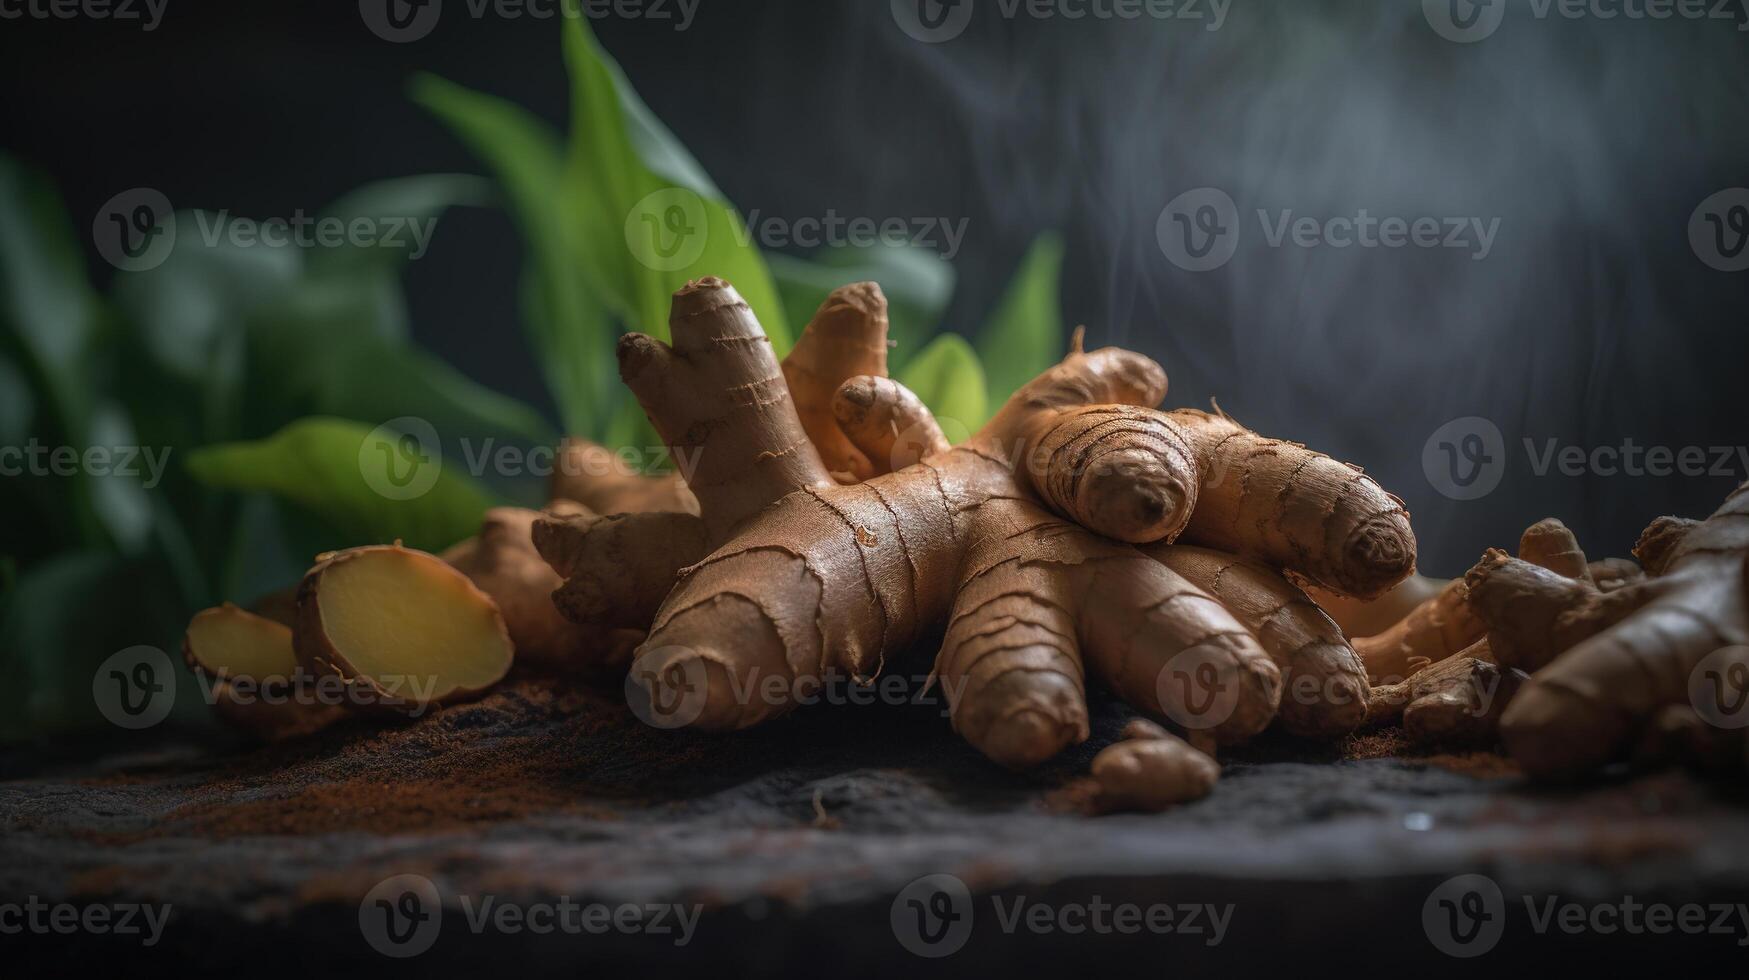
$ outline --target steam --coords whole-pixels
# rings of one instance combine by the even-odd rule
[[[1172,379],[1171,405],[1205,405],[1211,396],[1243,423],[1359,461],[1410,502],[1423,538],[1424,569],[1452,575],[1473,562],[1481,543],[1509,544],[1534,519],[1558,512],[1606,553],[1624,553],[1636,529],[1665,509],[1701,516],[1713,508],[1733,480],[1610,481],[1535,477],[1525,464],[1524,439],[1579,445],[1737,445],[1749,440],[1739,405],[1749,285],[1699,263],[1685,237],[1691,211],[1712,192],[1749,183],[1749,100],[1742,21],[1566,18],[1514,0],[1494,35],[1467,45],[1439,37],[1415,1],[1391,4],[1235,2],[1219,32],[1194,22],[1006,19],[983,3],[961,39],[924,45],[893,29],[879,3],[867,27],[936,99],[949,99],[976,176],[969,261],[985,255],[992,282],[1035,230],[1058,226],[1070,234],[1066,304],[1099,341],[1129,344],[1163,360]],[[1484,260],[1471,249],[1270,246],[1258,210],[1268,218],[1390,217],[1499,221]],[[1422,445],[1443,422],[1474,414],[1494,421],[1512,458],[1500,490],[1485,500],[1459,504],[1437,494],[1422,471]],[[1187,272],[1166,261],[1154,233],[1163,206],[1178,193],[1204,186],[1221,188],[1236,202],[1241,229],[1236,255],[1216,271]]]

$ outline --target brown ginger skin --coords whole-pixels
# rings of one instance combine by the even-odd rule
[[[604,630],[582,626],[561,614],[552,595],[564,582],[536,550],[531,534],[537,520],[542,517],[593,519],[594,515],[579,503],[557,499],[544,512],[503,506],[487,511],[479,534],[445,551],[440,557],[466,575],[497,604],[515,646],[517,664],[565,674],[625,665],[642,634],[634,630]]]
[[[292,629],[283,623],[227,603],[196,613],[184,635],[182,647],[185,663],[210,685],[213,709],[227,723],[264,742],[277,742],[307,736],[323,730],[346,716],[344,704],[323,702],[313,676],[301,669],[294,654]],[[227,633],[241,629],[256,646],[269,648],[276,668],[263,676],[246,676],[229,666],[236,651],[224,648]]]
[[[1409,740],[1419,745],[1455,748],[1483,748],[1497,741],[1499,719],[1526,676],[1523,672],[1500,666],[1483,657],[1458,654],[1429,665],[1402,682],[1375,687],[1372,691],[1372,724],[1401,723]],[[1485,641],[1472,649],[1484,653]]]
[[[1401,620],[1378,635],[1353,640],[1353,646],[1363,661],[1371,684],[1380,685],[1398,683],[1430,664],[1443,660],[1464,650],[1486,636],[1486,625],[1471,611],[1467,586],[1461,578],[1450,582]]]
[[[1355,730],[1366,719],[1369,688],[1365,666],[1334,623],[1308,595],[1276,571],[1252,559],[1194,546],[1154,543],[1141,549],[1218,600],[1257,638],[1279,668],[1285,682],[1277,720],[1289,734],[1323,738],[1336,737]]]
[[[632,666],[632,682],[694,727],[721,731],[755,724],[789,711],[788,684],[834,672],[872,679],[890,658],[940,638],[935,672],[949,694],[954,727],[994,760],[1010,766],[1032,765],[1087,737],[1085,678],[1090,669],[1123,698],[1150,713],[1180,720],[1211,741],[1238,741],[1264,728],[1276,715],[1281,671],[1250,629],[1213,596],[1127,542],[1197,530],[1200,507],[1214,508],[1199,528],[1207,538],[1329,586],[1372,594],[1387,588],[1413,566],[1413,539],[1400,504],[1355,470],[1292,444],[1262,439],[1221,417],[1152,410],[1165,393],[1165,373],[1146,357],[1115,349],[1079,351],[1019,390],[980,433],[954,448],[903,388],[879,376],[842,380],[831,419],[874,469],[905,464],[854,485],[839,484],[801,421],[774,356],[745,302],[723,281],[705,278],[676,293],[669,346],[635,334],[621,342],[621,374],[675,454],[699,461],[687,478],[698,502],[703,552],[682,563],[670,554],[674,586],[655,598],[655,618]],[[623,555],[652,553],[626,525],[596,541],[602,527],[550,520],[537,523],[536,544],[560,572],[605,568],[609,542]],[[1189,668],[1221,694],[1217,711],[1168,680]],[[597,574],[568,574],[565,590],[604,590]],[[593,615],[606,604],[592,597],[560,608]],[[751,694],[775,677],[779,695]]]
[[[1489,623],[1491,642],[1502,663],[1533,672],[1502,718],[1502,736],[1511,754],[1529,774],[1549,778],[1578,776],[1622,756],[1647,735],[1667,707],[1692,703],[1691,684],[1704,659],[1749,645],[1749,592],[1745,586],[1745,562],[1749,555],[1749,483],[1736,489],[1709,519],[1697,523],[1667,517],[1652,524],[1635,550],[1650,577],[1605,592],[1585,580],[1563,576],[1493,551],[1467,575],[1477,612]]]
[[[885,378],[887,366],[887,303],[877,283],[860,281],[832,291],[780,366],[799,421],[828,470],[839,482],[851,483],[902,467],[871,459],[841,431],[834,416],[836,389],[847,379],[862,376]],[[679,470],[647,476],[606,448],[576,436],[563,441],[556,459],[551,497],[576,501],[595,514],[606,515],[656,512],[698,513],[698,502],[687,485],[693,457],[677,456]]]
[[[647,475],[607,448],[580,437],[567,437],[557,451],[550,483],[550,495],[554,501],[569,501],[592,513],[603,514],[654,512],[697,513],[697,503],[679,472]]]
[[[1091,763],[1091,776],[1098,790],[1093,803],[1100,812],[1156,812],[1209,795],[1218,780],[1221,768],[1213,758],[1148,720],[1135,718],[1124,728],[1119,741],[1101,751]]]

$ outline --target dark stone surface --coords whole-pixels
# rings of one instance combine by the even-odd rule
[[[1744,958],[1745,921],[1729,936],[1534,935],[1524,900],[1749,902],[1749,808],[1739,792],[1678,773],[1620,775],[1584,788],[1530,789],[1495,757],[1364,758],[1392,748],[1382,737],[1322,750],[1269,741],[1233,757],[1212,797],[1162,815],[1088,817],[1078,776],[1123,720],[1121,708],[1102,708],[1091,743],[1040,772],[1018,775],[997,770],[953,737],[937,706],[822,706],[756,732],[713,738],[644,729],[607,693],[565,691],[530,681],[415,723],[383,728],[360,723],[300,745],[261,749],[203,747],[187,735],[134,736],[129,744],[41,747],[0,755],[0,901],[169,902],[173,912],[160,944],[148,950],[119,936],[1,936],[25,964],[160,966],[174,960],[278,974],[366,963],[386,971],[465,967],[572,976],[587,968],[696,967],[738,974],[952,972],[1003,966],[1073,968],[1120,958],[1152,966],[1320,968],[1320,958],[1387,957],[1437,972],[1464,965],[1433,952],[1421,917],[1430,889],[1455,874],[1483,873],[1499,884],[1507,901],[1504,939],[1489,959],[1571,964],[1575,956],[1653,963],[1698,954]],[[466,905],[490,894],[500,903],[699,903],[703,917],[686,947],[649,934],[572,935],[470,930]],[[1218,946],[1200,935],[1005,933],[991,900],[1078,904],[1102,902],[1232,904],[1230,926]],[[429,953],[405,961],[379,957],[360,935],[360,899],[382,879],[405,872],[429,877],[443,898],[441,933]],[[960,953],[936,961],[910,956],[888,923],[895,896],[913,879],[938,872],[960,877],[974,894],[973,934]]]

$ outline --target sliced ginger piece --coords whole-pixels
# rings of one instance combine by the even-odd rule
[[[214,679],[247,678],[263,683],[275,680],[286,682],[295,674],[298,666],[292,642],[292,631],[284,625],[227,603],[219,607],[203,610],[192,617],[184,638],[184,655],[189,667]]]
[[[397,545],[355,548],[322,556],[300,585],[294,645],[298,658],[316,674],[336,674],[390,708],[417,715],[430,706],[480,694],[503,678],[512,663],[514,648],[497,604],[462,573],[434,555]]]
[[[286,626],[228,603],[195,614],[184,635],[184,657],[191,668],[212,681],[212,704],[225,720],[269,742],[310,734],[335,722],[345,713],[342,704],[322,701],[307,672],[302,672],[294,651],[292,630]]]

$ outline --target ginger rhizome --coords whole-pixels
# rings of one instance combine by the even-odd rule
[[[303,669],[295,654],[292,629],[283,624],[229,604],[196,613],[184,634],[183,649],[187,664],[210,683],[213,708],[225,720],[263,740],[274,741],[312,734],[340,719],[345,713],[338,703],[324,703],[318,698],[312,674]]]
[[[1649,527],[1634,550],[1647,572],[1644,578],[1622,573],[1620,566],[1585,562],[1575,543],[1560,572],[1492,550],[1466,577],[1475,609],[1488,626],[1490,643],[1500,663],[1533,673],[1501,718],[1501,734],[1512,756],[1530,774],[1547,777],[1576,776],[1625,755],[1665,727],[1687,727],[1669,715],[1718,710],[1713,728],[1735,722],[1749,688],[1749,601],[1744,566],[1749,559],[1749,483],[1739,487],[1708,520],[1697,522],[1664,517]],[[1598,570],[1619,573],[1599,583]]]
[[[1091,777],[1098,791],[1093,803],[1104,812],[1131,810],[1150,812],[1206,796],[1218,780],[1220,767],[1213,758],[1147,719],[1133,719],[1120,734],[1119,740],[1101,751],[1091,763]]]
[[[416,715],[430,706],[479,694],[501,680],[512,664],[513,646],[498,606],[462,573],[435,556],[396,545],[357,548],[322,556],[299,585],[294,645],[299,661],[315,675],[336,675],[358,692],[350,700]]]
[[[710,731],[746,727],[786,713],[794,681],[840,672],[865,682],[912,649],[933,647],[955,729],[996,762],[1031,766],[1088,737],[1085,690],[1089,671],[1129,702],[1217,744],[1247,739],[1277,718],[1285,674],[1307,680],[1315,702],[1283,717],[1288,726],[1329,735],[1354,727],[1364,714],[1365,670],[1333,625],[1282,573],[1350,595],[1376,596],[1413,570],[1415,545],[1402,505],[1356,468],[1199,411],[1158,412],[1167,377],[1151,359],[1119,349],[1080,350],[1020,389],[979,433],[953,448],[915,396],[878,372],[885,343],[885,303],[872,283],[844,288],[829,298],[796,347],[822,353],[786,376],[749,308],[725,281],[704,278],[674,295],[670,345],[636,333],[620,341],[620,373],[675,458],[693,461],[685,477],[699,511],[537,520],[533,540],[566,581],[555,597],[566,616],[594,626],[650,627],[630,673],[654,706]],[[1197,561],[1165,551],[1175,539],[1249,560],[1218,597],[1173,566]],[[830,391],[830,415],[813,398]]]
[[[1353,640],[1353,646],[1365,663],[1372,688],[1368,724],[1376,726],[1400,723],[1411,742],[1449,747],[1483,747],[1494,743],[1504,708],[1523,682],[1526,673],[1514,666],[1501,667],[1490,640],[1488,625],[1471,602],[1469,581],[1458,579],[1443,584],[1427,599],[1376,635]],[[1605,571],[1616,581],[1628,581],[1639,569],[1630,562],[1588,563],[1571,531],[1552,517],[1529,527],[1520,539],[1519,556],[1524,563],[1562,575],[1589,575],[1593,566]]]
[[[531,537],[532,528],[543,512],[502,506],[488,510],[479,533],[445,552],[441,557],[464,574],[496,603],[514,644],[517,664],[549,671],[569,674],[624,667],[642,634],[632,630],[603,630],[579,625],[560,614],[551,595],[563,582],[536,550]],[[586,506],[563,499],[554,501],[544,513],[551,515],[582,517],[593,516]],[[639,483],[653,485],[655,481],[638,476]]]
[[[615,640],[623,656],[637,635],[605,637],[562,619],[547,596],[559,580],[534,552],[528,532],[536,513],[507,508],[490,511],[479,536],[452,548],[447,560],[397,545],[362,547],[320,556],[288,600],[277,593],[263,605],[285,623],[227,604],[195,614],[183,638],[187,664],[212,683],[214,709],[228,721],[267,742],[311,734],[357,710],[386,710],[416,716],[432,706],[482,694],[505,676],[517,651],[496,600],[482,588],[495,589],[503,598],[534,664],[551,668],[612,661]],[[581,512],[580,506],[560,505],[566,512]]]

